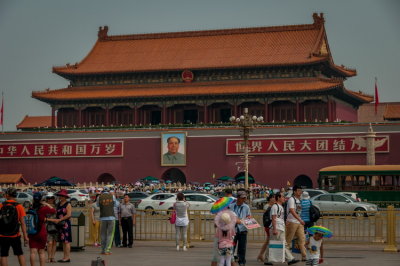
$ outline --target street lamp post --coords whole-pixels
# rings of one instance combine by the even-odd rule
[[[231,122],[237,124],[241,129],[242,134],[244,142],[244,154],[245,176],[245,189],[248,190],[249,186],[248,182],[249,162],[249,149],[248,144],[250,133],[250,131],[255,127],[253,126],[257,123],[263,122],[263,117],[251,116],[248,112],[248,108],[244,108],[244,114],[237,118],[235,116],[231,116],[230,119]]]

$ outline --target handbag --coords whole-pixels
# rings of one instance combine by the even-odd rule
[[[106,265],[104,260],[100,257],[97,257],[97,259],[91,261],[91,266],[104,266]]]
[[[269,254],[268,261],[270,262],[274,262],[281,263],[285,262],[285,245],[284,241],[272,240],[270,240],[269,243],[268,248],[269,246]]]
[[[177,212],[173,211],[169,220],[170,222],[170,224],[175,224],[176,220],[176,213]]]
[[[52,222],[47,222],[46,227],[47,233],[52,234],[54,234],[58,232],[56,224]]]
[[[56,227],[59,229],[63,229],[66,222],[65,220],[61,221],[55,225],[57,226]]]

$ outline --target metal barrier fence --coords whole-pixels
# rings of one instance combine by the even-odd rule
[[[354,212],[342,213],[331,213],[323,215],[317,224],[327,227],[334,232],[334,237],[325,241],[333,243],[348,243],[385,244],[385,251],[397,251],[397,243],[400,242],[400,210],[395,210],[393,206],[389,206],[386,210],[379,211],[371,215],[365,216],[366,212],[359,212],[363,215],[358,216],[354,216]],[[137,210],[136,225],[134,232],[134,238],[137,240],[158,240],[171,241],[175,240],[175,226],[169,223],[169,215],[161,211],[150,212]],[[213,241],[215,231],[214,226],[214,215],[204,211],[190,211],[189,215],[188,238],[188,242],[203,241]],[[248,234],[248,242],[261,242],[265,241],[265,237],[264,227],[258,229],[250,230]],[[89,223],[86,223],[86,245],[93,244],[92,233],[93,228],[88,207],[81,208],[88,218]],[[252,210],[253,217],[262,225],[262,219],[263,211],[257,210]]]

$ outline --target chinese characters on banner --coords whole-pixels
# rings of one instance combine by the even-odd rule
[[[61,143],[6,143],[8,144],[0,143],[0,159],[19,158],[53,158],[86,157],[123,157],[123,141],[113,141],[111,142],[79,142],[73,143],[69,142]]]
[[[249,140],[249,154],[254,155],[269,155],[292,154],[307,154],[352,153],[366,153],[366,142],[364,137],[358,136],[344,136],[342,137],[319,137],[311,138],[307,137],[303,138],[255,138]],[[226,139],[226,155],[242,155],[244,151],[244,143],[242,139]],[[375,152],[382,153],[389,152],[389,136],[379,136],[375,138]]]

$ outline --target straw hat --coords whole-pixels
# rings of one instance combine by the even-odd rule
[[[237,219],[237,217],[235,213],[229,210],[225,210],[220,212],[216,215],[214,222],[215,220],[215,225],[222,230],[225,231],[232,229],[235,227]]]

